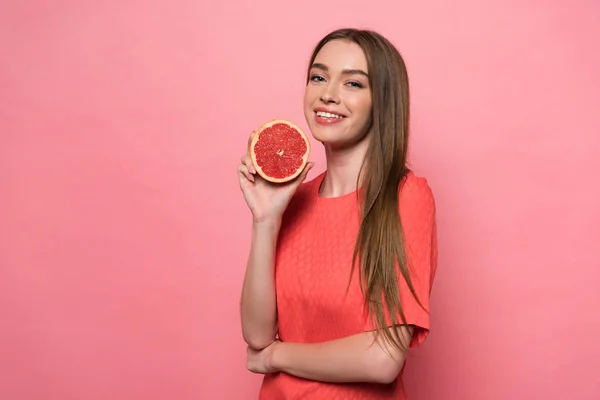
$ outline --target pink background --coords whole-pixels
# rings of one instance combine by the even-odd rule
[[[596,1],[327,1],[135,1],[1,2],[0,18],[0,399],[254,399],[261,379],[245,370],[245,347],[239,331],[238,300],[249,242],[249,215],[238,188],[235,170],[250,131],[270,118],[290,118],[305,127],[301,107],[305,67],[313,44],[329,30],[346,25],[375,28],[390,38],[405,56],[411,77],[413,101],[412,166],[430,180],[438,205],[440,264],[433,295],[433,330],[425,346],[410,356],[407,379],[412,399],[600,399],[600,191],[600,55],[600,4]],[[322,171],[325,158],[314,141],[316,166],[310,178]]]

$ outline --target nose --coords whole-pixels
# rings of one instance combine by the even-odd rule
[[[340,100],[338,91],[335,86],[336,85],[328,84],[323,90],[321,97],[321,100],[325,103],[332,103],[339,104]]]

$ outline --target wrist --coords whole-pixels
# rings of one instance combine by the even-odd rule
[[[281,218],[273,217],[271,218],[266,218],[258,220],[253,219],[253,223],[252,225],[254,230],[274,230],[278,231],[280,227],[281,223]]]
[[[285,349],[285,343],[277,341],[272,344],[272,349],[271,354],[269,360],[269,369],[273,372],[278,372],[282,371],[283,366],[282,365],[282,357],[284,357]]]

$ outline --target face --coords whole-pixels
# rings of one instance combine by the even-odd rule
[[[343,40],[333,40],[324,45],[317,55],[309,72],[309,80],[306,88],[304,100],[304,111],[307,122],[315,139],[329,146],[336,148],[351,146],[365,139],[368,135],[371,122],[372,100],[369,85],[367,61],[363,51],[356,43]]]

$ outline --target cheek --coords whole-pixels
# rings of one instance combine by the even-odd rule
[[[309,110],[311,108],[312,104],[310,89],[308,87],[305,91],[303,100],[303,104],[305,112]]]
[[[303,103],[304,107],[306,108],[309,104],[310,103],[309,98],[309,94],[308,89],[307,89],[304,94]]]
[[[360,119],[364,121],[370,120],[372,108],[372,103],[370,97],[365,97],[358,99],[355,105],[355,109],[358,114],[360,115]]]
[[[318,91],[313,88],[309,86],[307,86],[305,90],[304,96],[303,103],[304,112],[307,117],[312,113],[312,110],[315,105],[315,104],[319,97],[319,95]]]

